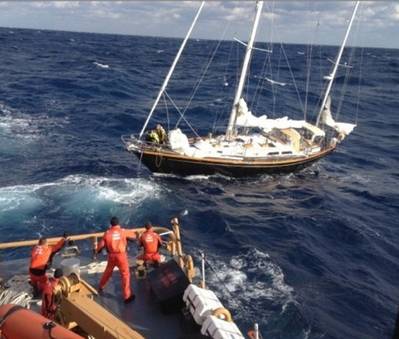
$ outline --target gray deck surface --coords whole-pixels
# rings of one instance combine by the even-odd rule
[[[169,314],[163,314],[151,291],[150,285],[148,279],[136,279],[133,270],[131,273],[131,282],[132,290],[136,296],[136,300],[126,305],[124,305],[122,296],[119,271],[116,270],[101,295],[94,299],[134,329],[147,338],[155,339],[162,338],[168,339],[185,338],[197,338],[201,337],[198,330],[195,330],[184,321],[183,315],[179,313]],[[5,280],[17,274],[27,274],[29,262],[28,259],[20,259],[10,261],[0,262],[0,277]],[[91,284],[96,289],[101,277],[101,273],[92,274],[88,275],[87,272],[81,272],[81,277]],[[88,263],[92,260],[84,257],[80,257],[82,266]],[[59,259],[55,258],[53,267],[56,267]]]

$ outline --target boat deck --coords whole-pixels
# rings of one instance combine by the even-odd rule
[[[105,288],[103,293],[95,297],[95,300],[106,308],[132,328],[147,338],[175,338],[204,338],[200,333],[198,328],[189,321],[186,320],[182,312],[177,312],[169,314],[165,314],[162,310],[153,293],[148,279],[137,279],[134,273],[134,269],[131,269],[131,283],[132,289],[136,296],[135,300],[128,304],[124,304],[121,289],[119,272],[115,270],[112,277]],[[16,275],[26,275],[28,279],[27,271],[29,263],[28,259],[19,259],[10,261],[0,262],[0,276],[5,281]],[[81,277],[88,282],[94,287],[97,287],[102,273],[93,273],[89,274],[86,269],[81,269]],[[82,256],[80,258],[82,267],[92,262],[90,258]],[[33,304],[31,309],[38,310],[38,306]],[[53,267],[57,267],[57,259],[55,258]],[[99,266],[104,263],[98,260]]]

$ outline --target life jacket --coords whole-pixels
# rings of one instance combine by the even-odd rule
[[[144,248],[144,253],[146,254],[150,254],[157,253],[160,245],[161,245],[161,239],[159,235],[151,229],[146,231],[142,234],[140,238],[140,242]]]
[[[41,314],[45,317],[51,320],[54,320],[55,313],[57,309],[57,306],[55,298],[54,290],[57,285],[59,281],[59,279],[55,278],[50,278],[45,285],[43,289]]]
[[[32,269],[41,270],[45,270],[50,258],[52,251],[51,247],[47,245],[38,245],[34,246],[31,253],[31,257],[30,268]]]
[[[151,130],[147,135],[147,140],[151,142],[158,143],[160,143],[160,139],[158,134],[156,130]]]
[[[108,230],[106,231],[103,238],[105,246],[109,254],[116,253],[124,253],[126,252],[127,240],[125,229],[122,228],[118,225],[114,226],[113,226]]]

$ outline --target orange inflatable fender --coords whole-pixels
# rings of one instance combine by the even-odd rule
[[[11,304],[0,306],[0,338],[9,339],[78,339],[82,339],[84,338],[51,321],[37,313],[19,306]]]

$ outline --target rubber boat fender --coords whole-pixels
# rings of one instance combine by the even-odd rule
[[[228,322],[232,322],[232,317],[230,311],[225,308],[221,307],[218,308],[214,310],[213,309],[212,315],[220,319],[224,320]]]
[[[82,337],[55,323],[37,313],[19,306],[11,304],[0,306],[0,338],[9,339],[66,339],[64,338],[73,339],[83,339]]]

